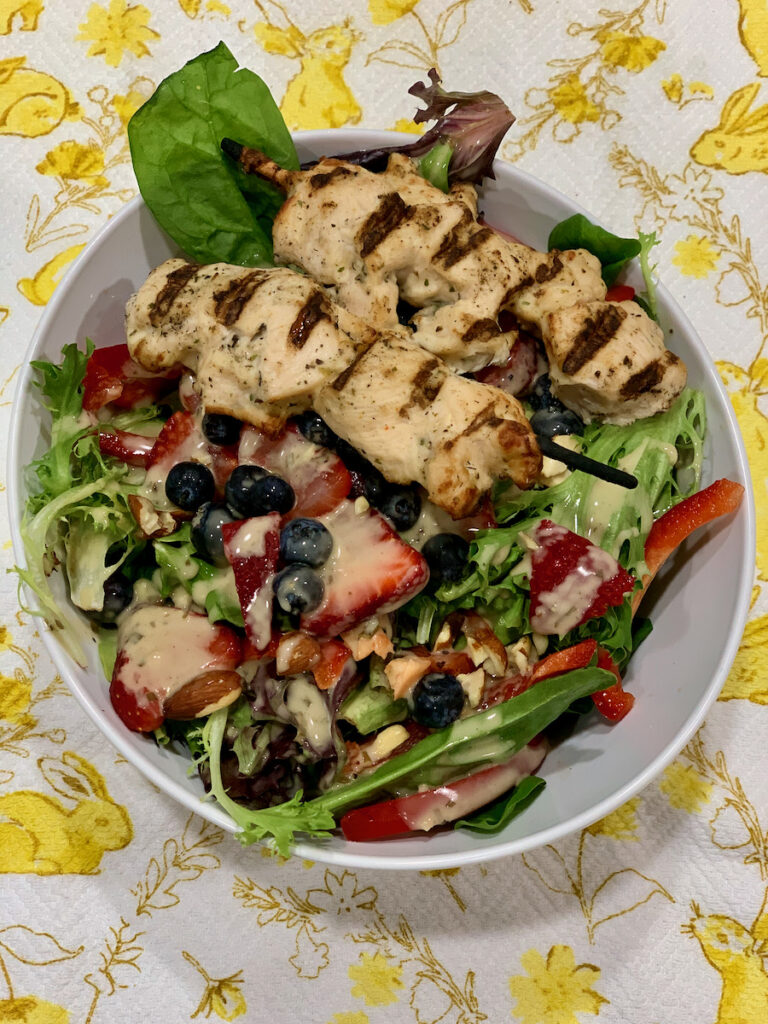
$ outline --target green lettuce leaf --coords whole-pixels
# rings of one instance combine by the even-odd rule
[[[596,256],[601,262],[603,279],[608,287],[613,284],[622,268],[632,259],[641,254],[641,242],[635,238],[625,238],[618,236],[591,222],[583,214],[574,214],[554,227],[549,237],[548,248],[560,250],[582,248]]]
[[[640,575],[644,567],[644,543],[653,521],[674,505],[698,489],[703,456],[703,440],[706,428],[704,396],[699,392],[687,388],[668,411],[626,426],[593,423],[586,427],[582,447],[585,454],[598,461],[624,469],[638,477],[638,487],[632,490],[606,483],[580,471],[573,472],[561,483],[545,489],[524,491],[511,487],[497,496],[496,515],[501,523],[514,523],[518,531],[545,516],[598,544]]]
[[[532,803],[543,790],[546,784],[544,780],[535,776],[530,776],[522,780],[509,792],[501,796],[491,803],[479,809],[466,818],[457,820],[453,827],[489,834],[495,834],[499,832]]]
[[[142,196],[159,223],[190,258],[203,264],[222,261],[247,267],[272,264],[271,221],[282,200],[279,193],[267,183],[244,176],[221,152],[220,143],[225,136],[260,149],[285,168],[299,168],[291,136],[266,85],[255,73],[241,67],[223,42],[201,54],[164,80],[153,95],[132,117],[128,130],[133,165]]]

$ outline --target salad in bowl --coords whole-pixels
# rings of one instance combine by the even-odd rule
[[[81,699],[131,758],[192,806],[203,789],[217,801],[196,806],[250,842],[269,839],[282,854],[293,847],[339,861],[360,851],[428,842],[452,862],[506,851],[515,828],[529,846],[606,811],[667,761],[697,723],[734,655],[736,639],[723,642],[699,692],[670,694],[663,724],[653,725],[659,657],[675,664],[668,628],[652,632],[644,596],[657,572],[691,532],[721,518],[710,543],[734,563],[720,578],[733,594],[735,633],[747,612],[750,525],[729,523],[745,514],[743,452],[711,365],[679,313],[656,289],[648,260],[656,238],[620,239],[591,222],[563,199],[492,158],[512,119],[497,96],[445,93],[436,77],[411,90],[428,105],[417,118],[436,122],[418,141],[380,133],[314,133],[301,139],[303,166],[266,87],[221,45],[168,78],[128,126],[143,202],[116,218],[62,288],[42,332],[20,387],[24,397],[36,373],[41,402],[50,417],[50,444],[40,453],[17,420],[11,458],[29,464],[18,534],[26,564],[18,572],[34,593]],[[580,788],[595,736],[609,752],[582,804],[563,814],[571,783]],[[72,286],[89,266],[91,306],[79,321]],[[610,773],[628,722],[623,771]],[[706,546],[697,569],[714,570],[719,557]],[[55,359],[64,324],[74,335]],[[689,565],[674,578],[690,594]],[[198,780],[184,778],[179,750]]]

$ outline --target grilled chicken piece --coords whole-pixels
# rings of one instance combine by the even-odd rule
[[[272,181],[288,195],[272,226],[275,252],[280,261],[299,265],[319,282],[333,288],[340,304],[379,327],[396,326],[398,297],[421,310],[414,318],[414,341],[461,372],[473,371],[491,363],[504,363],[518,333],[499,329],[498,316],[502,310],[512,310],[521,321],[538,328],[544,315],[563,304],[605,298],[599,261],[584,250],[545,254],[506,238],[477,222],[477,195],[472,185],[455,185],[447,195],[418,174],[411,159],[393,153],[384,172],[377,174],[343,161],[325,158],[307,172],[284,171],[257,150],[242,148],[238,159],[244,170]]]
[[[686,384],[686,369],[682,361],[665,347],[663,331],[635,302],[596,302],[579,304],[550,313],[545,319],[542,335],[549,360],[553,391],[568,407],[576,411],[588,422],[595,418],[611,423],[623,425],[668,409]]]
[[[539,472],[542,457],[520,403],[498,389],[456,375],[440,360],[416,346],[407,330],[378,331],[328,299],[319,284],[286,268],[255,270],[222,264],[201,267],[173,258],[157,268],[127,305],[127,341],[133,358],[153,372],[181,363],[195,372],[206,411],[227,413],[270,433],[276,433],[289,416],[311,407],[318,411],[338,434],[363,453],[392,483],[422,483],[432,501],[458,519],[472,512],[495,478],[508,478],[527,488]]]

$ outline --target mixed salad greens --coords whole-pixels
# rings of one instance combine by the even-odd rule
[[[82,611],[90,618],[117,711],[130,727],[153,733],[158,744],[185,744],[207,787],[240,827],[243,843],[269,838],[286,854],[297,832],[321,837],[341,823],[348,839],[379,838],[444,822],[485,833],[501,829],[540,793],[545,782],[532,774],[549,748],[595,707],[614,721],[628,713],[634,698],[621,687],[621,675],[651,624],[635,615],[639,598],[664,557],[694,528],[738,504],[737,484],[698,492],[706,421],[703,395],[687,388],[668,411],[627,426],[584,424],[572,435],[581,454],[635,475],[638,486],[630,490],[554,464],[550,477],[528,491],[499,483],[482,515],[437,534],[437,543],[416,530],[429,510],[413,488],[400,500],[355,451],[310,414],[259,448],[265,468],[288,483],[295,502],[284,514],[269,512],[259,562],[234,555],[234,529],[241,520],[229,480],[240,465],[241,428],[196,410],[183,377],[149,374],[131,360],[125,345],[97,351],[66,344],[61,363],[37,362],[40,393],[51,420],[49,450],[29,468],[29,498],[22,531],[28,564],[17,571],[36,595],[40,611],[72,658],[84,662]],[[188,256],[201,263],[223,261],[246,266],[273,266],[270,225],[282,199],[270,185],[244,175],[220,148],[225,137],[259,148],[284,167],[299,167],[293,143],[266,85],[220,44],[166,79],[128,125],[132,156],[142,195],[159,222]],[[405,591],[395,611],[384,609],[395,585],[382,583],[379,607],[366,596],[352,625],[311,636],[312,655],[300,672],[281,667],[281,644],[306,635],[291,599],[276,599],[268,648],[255,651],[243,628],[251,602],[296,562],[283,545],[289,521],[332,523],[343,501],[361,510],[377,505],[375,539],[405,564],[430,564],[431,580]],[[221,654],[213,668],[236,678],[237,699],[211,704],[202,718],[170,714],[170,706],[139,707],[122,684],[126,656],[118,626],[134,608],[165,608],[167,623],[204,619]],[[444,190],[453,179],[481,182],[513,117],[496,95],[444,93],[435,74],[410,91],[428,104],[415,118],[437,123],[408,150],[426,177]],[[615,280],[627,262],[639,256],[646,284],[643,306],[655,318],[657,309],[649,258],[655,236],[623,240],[576,214],[553,229],[549,247],[588,249],[602,261],[604,281],[626,299],[635,293]],[[147,479],[183,459],[180,432],[207,452],[217,488],[191,517],[175,503],[155,508],[147,499]],[[542,632],[542,598],[598,552],[612,566],[574,620]],[[521,397],[529,412],[558,406],[543,375],[525,383]],[[422,662],[421,682],[400,692],[394,669]],[[380,149],[346,156],[376,170],[388,154]],[[49,578],[57,566],[65,572],[69,599],[55,597]]]

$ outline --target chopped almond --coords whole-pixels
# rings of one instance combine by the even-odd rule
[[[425,658],[408,653],[394,659],[385,666],[384,670],[393,692],[395,699],[406,697],[419,680],[431,670],[432,663],[431,658]]]

